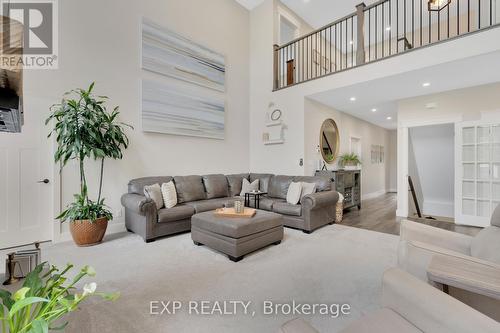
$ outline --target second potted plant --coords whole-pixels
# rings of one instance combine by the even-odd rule
[[[117,106],[112,112],[108,112],[105,105],[106,97],[102,96],[97,97],[93,94],[94,82],[87,90],[81,89],[73,90],[66,94],[61,103],[54,105],[51,109],[51,114],[45,124],[53,123],[53,128],[49,136],[53,135],[56,137],[57,149],[55,153],[55,163],[60,162],[61,168],[65,166],[69,160],[77,160],[79,167],[80,191],[74,195],[75,199],[58,217],[63,221],[69,220],[71,234],[76,244],[80,246],[89,246],[102,242],[108,223],[113,217],[111,211],[105,206],[102,191],[104,164],[105,158],[122,159],[122,150],[128,147],[129,141],[124,131],[124,126],[131,127],[116,120],[119,114]],[[85,169],[85,161],[90,158],[100,161],[100,174],[97,201],[90,200]]]
[[[358,156],[354,153],[348,153],[340,156],[340,160],[339,163],[341,167],[347,170],[357,170],[359,165],[362,164]]]

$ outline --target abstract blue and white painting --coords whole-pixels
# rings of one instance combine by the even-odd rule
[[[174,85],[163,84],[152,80],[143,80],[142,89],[142,126],[145,131],[152,132],[220,139],[224,139],[224,127],[225,121],[224,102],[224,98],[204,97],[195,96],[188,90],[179,88]]]
[[[143,79],[142,96],[142,125],[144,131],[220,139],[224,139],[225,109],[225,63],[224,56],[175,33],[146,19],[143,19],[142,30],[142,68],[157,77],[153,80]]]

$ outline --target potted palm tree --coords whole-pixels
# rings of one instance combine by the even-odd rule
[[[63,222],[69,220],[71,234],[76,244],[80,246],[88,246],[97,244],[101,242],[106,231],[108,222],[113,218],[112,213],[104,203],[102,192],[104,165],[105,158],[119,159],[123,157],[122,150],[128,147],[129,141],[123,129],[131,126],[118,122],[118,107],[114,108],[112,112],[108,112],[105,105],[107,97],[103,96],[97,96],[93,95],[94,83],[87,89],[76,89],[65,94],[61,102],[51,107],[51,113],[46,121],[46,125],[53,122],[53,128],[48,137],[55,135],[57,146],[54,158],[56,163],[60,163],[61,169],[71,160],[77,160],[79,167],[80,188],[78,193],[74,195],[75,199],[58,217]],[[88,158],[100,161],[100,174],[97,201],[90,200],[85,169],[85,162]]]

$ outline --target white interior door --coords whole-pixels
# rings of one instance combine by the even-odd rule
[[[50,147],[50,142],[47,138],[47,129],[44,125],[44,120],[41,112],[35,112],[40,108],[31,108],[25,104],[25,124],[22,129],[22,133],[0,133],[0,248],[15,246],[36,241],[51,240],[53,234],[52,230],[53,220],[53,196],[52,185],[53,181],[52,154]]]
[[[460,172],[456,172],[456,223],[484,227],[489,225],[492,211],[500,202],[500,123],[470,122],[457,125],[456,156],[457,154],[456,169]]]

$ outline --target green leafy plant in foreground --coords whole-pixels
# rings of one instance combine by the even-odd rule
[[[95,275],[94,269],[86,265],[72,280],[65,276],[74,266],[69,263],[63,271],[53,266],[49,268],[47,262],[37,266],[26,278],[22,287],[13,294],[5,290],[0,290],[0,327],[2,333],[45,333],[51,330],[61,330],[66,327],[67,322],[56,327],[54,323],[59,322],[67,314],[77,309],[80,303],[93,296],[98,296],[108,300],[114,300],[120,296],[116,293],[112,294],[96,292],[97,286],[95,282],[84,285],[83,290],[77,292],[75,285],[85,277],[91,277]]]

